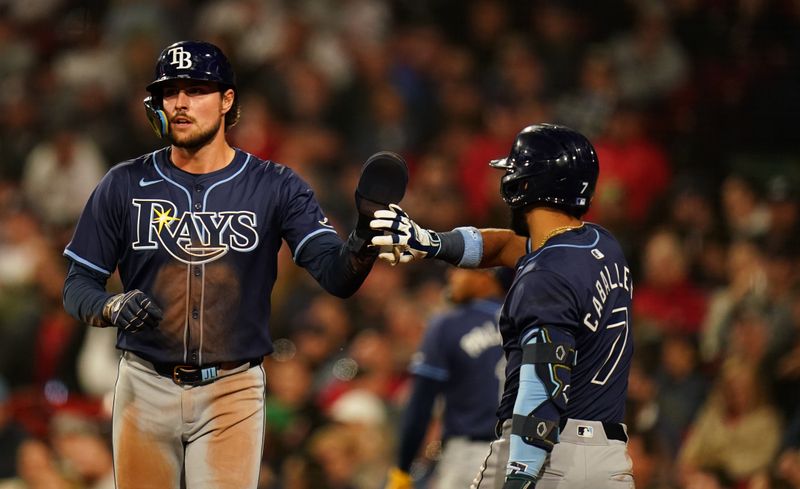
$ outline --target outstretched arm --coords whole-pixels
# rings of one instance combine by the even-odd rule
[[[498,266],[514,267],[518,259],[526,253],[527,239],[517,235],[509,229],[462,227],[446,232],[437,232],[419,227],[399,206],[391,204],[388,210],[375,211],[375,218],[370,223],[371,228],[384,234],[372,238],[371,244],[381,247],[380,258],[394,264],[403,263],[422,258],[436,258],[463,268],[484,268]]]
[[[386,209],[390,202],[396,202],[401,200],[405,192],[408,179],[408,169],[404,159],[399,155],[391,152],[383,151],[374,154],[363,165],[355,193],[355,202],[358,213],[358,218],[355,228],[344,243],[333,233],[325,233],[321,234],[308,243],[298,258],[297,263],[306,268],[327,291],[339,297],[349,297],[361,286],[371,269],[379,250],[371,244],[371,239],[379,233],[369,226],[376,210]]]
[[[484,252],[480,262],[480,268],[503,266],[514,268],[518,259],[527,253],[527,238],[518,235],[509,229],[489,228],[479,229],[483,245]]]

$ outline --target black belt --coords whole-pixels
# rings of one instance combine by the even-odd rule
[[[493,441],[497,439],[497,437],[490,435],[471,435],[465,434],[463,435],[451,435],[447,437],[442,440],[442,444],[443,444],[452,439],[460,439],[472,442],[489,442]]]
[[[491,442],[497,439],[497,437],[489,435],[467,435],[466,437],[469,441],[478,442]]]
[[[602,424],[607,438],[613,440],[621,441],[627,443],[628,441],[628,437],[622,425],[618,423],[609,423],[603,422]]]
[[[627,443],[628,441],[628,437],[622,424],[618,423],[601,422],[606,435],[606,439],[621,441]],[[561,431],[563,431],[567,422],[567,418],[562,418],[560,426]]]
[[[249,363],[249,369],[262,363],[262,358],[237,361],[223,362],[198,366],[185,364],[153,363],[153,367],[159,375],[170,378],[178,385],[199,385],[214,382],[219,376],[221,370],[232,370]]]

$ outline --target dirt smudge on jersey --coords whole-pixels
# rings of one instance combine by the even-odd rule
[[[154,299],[164,312],[164,316],[157,329],[164,335],[164,350],[183,352],[184,331],[187,318],[187,283],[191,270],[188,265],[175,263],[166,265],[159,271],[154,284]]]
[[[242,345],[238,345],[238,354],[235,346],[232,342],[235,337],[230,333],[237,329],[236,321],[241,300],[239,283],[236,271],[222,259],[205,265],[205,282],[203,304],[203,357],[205,362],[224,361],[239,359]]]
[[[201,265],[191,265],[175,263],[164,266],[160,271],[154,285],[155,299],[164,312],[164,317],[158,329],[164,336],[165,349],[183,351],[184,338],[188,338],[189,350],[200,350],[202,341],[202,362],[206,363],[234,360],[231,330],[235,328],[240,300],[240,287],[235,270],[228,264],[220,261]],[[188,335],[185,330],[188,323]]]

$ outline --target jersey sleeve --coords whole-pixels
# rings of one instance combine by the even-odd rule
[[[296,174],[289,170],[287,178],[283,185],[284,196],[285,200],[281,217],[281,226],[282,236],[289,246],[295,262],[300,255],[305,245],[315,237],[325,233],[337,233],[323,213],[312,188]]]
[[[125,202],[127,191],[127,184],[124,173],[112,169],[103,178],[88,199],[77,224],[72,238],[64,250],[64,255],[88,268],[110,276],[115,270],[123,248],[124,237],[123,229],[127,220]]]
[[[579,321],[579,309],[577,296],[567,280],[556,273],[546,270],[534,270],[523,274],[518,278],[507,297],[506,314],[513,322],[521,343],[525,343],[525,334],[533,328],[548,326],[561,328],[571,334],[575,334]]]
[[[446,344],[446,339],[443,337],[447,330],[443,325],[444,318],[439,317],[433,319],[426,331],[419,349],[414,355],[408,369],[412,374],[441,382],[445,382],[449,379],[451,374],[447,359]]]

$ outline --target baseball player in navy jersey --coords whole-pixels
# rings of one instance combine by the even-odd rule
[[[256,488],[259,475],[264,431],[264,375],[261,359],[273,350],[268,328],[270,294],[277,275],[277,255],[283,240],[288,244],[295,262],[306,269],[327,291],[344,298],[357,290],[373,265],[377,252],[369,245],[369,218],[382,201],[372,199],[376,191],[402,198],[407,178],[405,163],[395,155],[381,152],[364,165],[356,193],[359,223],[346,241],[340,239],[320,208],[311,188],[288,167],[259,159],[226,143],[226,130],[236,122],[239,112],[234,73],[222,50],[207,42],[181,41],[165,48],[158,58],[145,109],[156,133],[170,142],[168,147],[116,165],[106,174],[89,199],[64,254],[72,261],[64,287],[64,306],[71,314],[93,327],[118,327],[117,347],[123,350],[113,404],[113,438],[115,481],[118,488],[147,489]],[[105,291],[106,280],[117,269],[125,292],[113,295]]]
[[[461,267],[479,267],[516,263],[516,276],[504,302],[499,323],[507,362],[504,392],[497,413],[499,419],[498,434],[472,486],[479,489],[568,488],[633,488],[632,467],[627,452],[627,429],[622,423],[632,351],[631,303],[633,288],[630,270],[617,240],[601,226],[580,220],[590,205],[600,167],[592,144],[583,135],[563,126],[542,124],[526,127],[516,137],[508,157],[489,163],[505,172],[501,180],[501,195],[511,210],[512,230],[460,228],[442,234],[420,228],[397,206],[376,213],[372,226],[388,234],[373,238],[373,243],[385,247],[380,257],[394,263],[420,258],[439,258]]]
[[[413,376],[412,390],[401,425],[397,466],[390,471],[386,489],[411,489],[413,485],[410,469],[427,431],[436,398],[441,396],[444,403],[442,417],[442,453],[434,473],[434,481],[429,488],[467,488],[472,480],[474,470],[484,458],[486,443],[494,439],[494,413],[499,402],[500,386],[505,364],[497,322],[503,298],[514,272],[504,266],[489,270],[453,269],[448,274],[447,296],[455,307],[430,319],[419,351],[413,357],[409,369]]]

